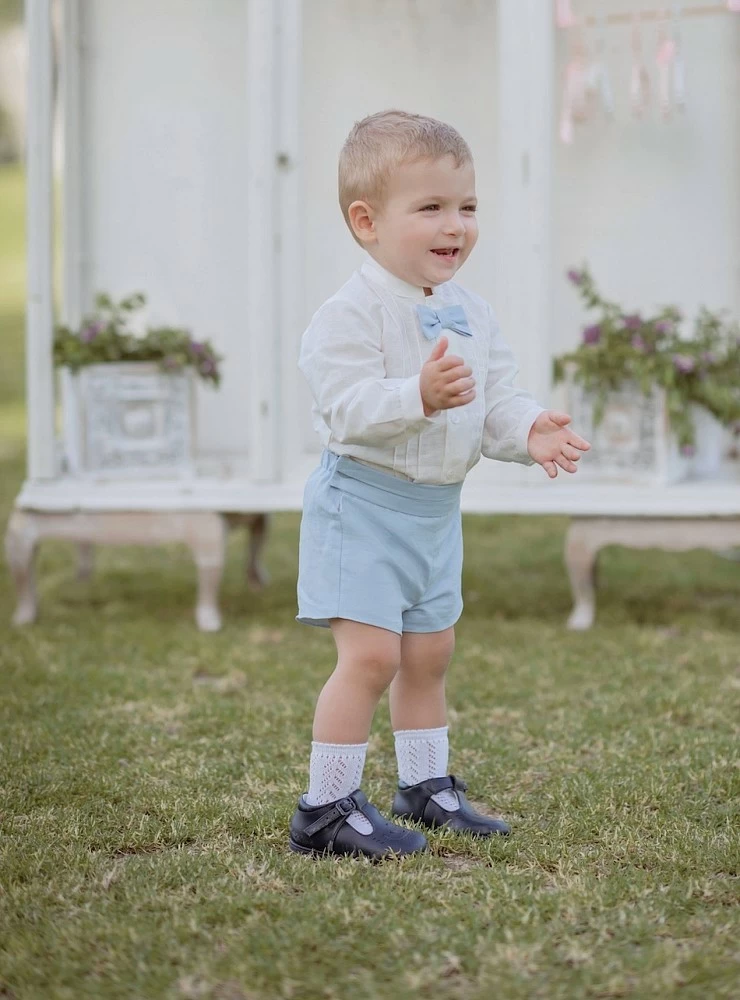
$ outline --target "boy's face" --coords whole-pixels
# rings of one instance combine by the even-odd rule
[[[474,168],[470,162],[457,166],[452,155],[436,160],[420,160],[401,165],[390,179],[383,204],[375,209],[365,203],[357,202],[350,207],[350,215],[356,232],[363,244],[379,264],[398,277],[416,286],[431,287],[451,279],[472,251],[478,237]]]

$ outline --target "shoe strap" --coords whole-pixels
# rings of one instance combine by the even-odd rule
[[[461,779],[453,775],[442,777],[432,778],[420,783],[418,787],[422,788],[427,794],[432,795],[444,790],[451,789],[462,792],[467,791],[467,784]]]
[[[306,836],[311,837],[324,828],[337,821],[342,825],[351,813],[357,810],[362,811],[362,807],[368,801],[362,793],[354,792],[349,796],[336,801],[332,808],[328,810],[313,823],[304,830]]]

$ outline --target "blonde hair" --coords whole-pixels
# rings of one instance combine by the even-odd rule
[[[397,110],[386,110],[369,116],[355,123],[346,140],[339,156],[338,181],[339,202],[346,222],[354,236],[348,213],[349,206],[355,201],[381,202],[391,174],[403,163],[421,159],[437,159],[449,155],[454,156],[457,167],[473,160],[470,148],[460,134],[451,126],[435,119]]]

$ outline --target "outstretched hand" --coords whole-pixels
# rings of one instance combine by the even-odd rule
[[[476,398],[475,382],[471,367],[465,363],[464,359],[455,355],[446,355],[449,339],[445,336],[440,336],[420,374],[420,390],[426,416],[430,416],[437,411],[465,405]]]
[[[550,478],[555,478],[558,473],[558,466],[568,473],[576,473],[580,453],[590,450],[590,444],[570,429],[571,416],[557,411],[549,410],[540,413],[529,432],[528,445],[528,453],[533,460],[544,468]]]

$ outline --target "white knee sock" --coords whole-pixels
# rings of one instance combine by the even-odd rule
[[[313,806],[325,804],[347,796],[360,787],[368,744],[327,744],[313,741],[310,760],[310,784],[305,799],[308,804]],[[354,829],[363,834],[372,833],[373,828],[370,822],[358,809],[349,814],[347,821]]]
[[[447,726],[441,728],[396,731],[394,735],[400,782],[407,785],[415,785],[430,778],[447,776],[449,750]],[[448,811],[456,811],[459,807],[459,801],[456,793],[450,788],[432,795],[432,799]]]

